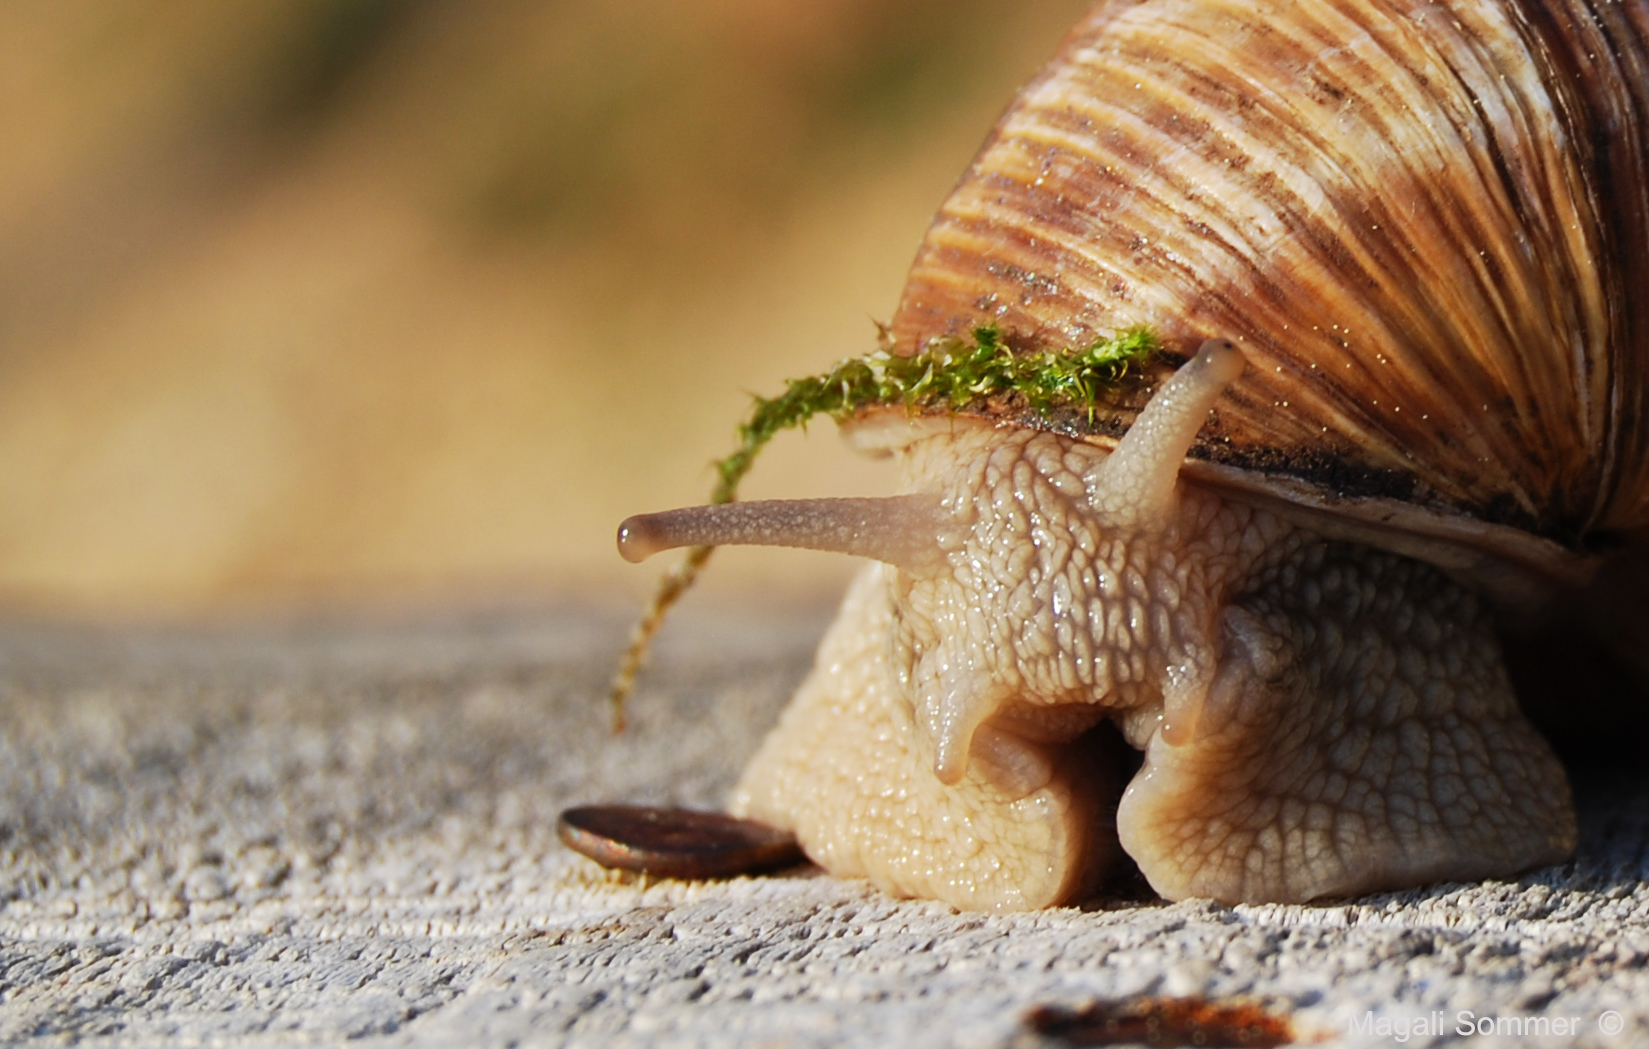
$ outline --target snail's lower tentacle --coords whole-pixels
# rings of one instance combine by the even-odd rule
[[[967,770],[976,735],[996,706],[984,692],[991,683],[968,671],[965,652],[953,652],[938,661],[941,668],[918,684],[916,700],[917,715],[932,737],[935,753],[933,763],[934,774],[941,784],[954,785],[961,781]]]

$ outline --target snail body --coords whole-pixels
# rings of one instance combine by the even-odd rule
[[[904,492],[897,499],[705,508],[631,523],[645,548],[738,541],[810,546],[870,556],[797,697],[739,782],[733,811],[794,830],[807,854],[832,872],[965,907],[1025,909],[1072,901],[1095,888],[1122,849],[1163,896],[1283,902],[1514,872],[1568,857],[1577,833],[1563,766],[1520,711],[1495,635],[1497,617],[1526,613],[1596,568],[1595,549],[1649,525],[1649,295],[1649,159],[1649,3],[1105,0],[1077,26],[1052,64],[1022,92],[940,212],[919,252],[890,332],[905,353],[990,323],[1016,351],[1041,352],[1147,324],[1187,363],[1111,394],[1090,419],[1032,414],[1006,398],[945,415],[865,411],[847,429],[861,448],[900,457]],[[1144,757],[1128,784],[1116,733]]]

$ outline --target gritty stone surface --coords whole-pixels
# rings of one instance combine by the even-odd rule
[[[375,627],[248,628],[211,634],[9,626],[0,631],[0,1044],[277,1046],[352,1041],[369,1046],[778,1045],[1042,1046],[1019,1022],[1027,1007],[1144,995],[1251,996],[1292,1017],[1300,1037],[1347,1045],[1396,1045],[1374,1025],[1443,1013],[1445,1038],[1410,1037],[1410,1046],[1454,1038],[1459,1018],[1581,1018],[1574,1037],[1476,1039],[1484,1044],[1635,1045],[1649,1036],[1649,781],[1618,773],[1578,779],[1583,844],[1577,861],[1517,878],[1306,906],[1167,905],[1130,886],[1085,908],[996,917],[885,897],[862,882],[829,879],[813,868],[720,883],[647,882],[611,877],[556,843],[553,818],[563,806],[596,800],[718,806],[808,664],[825,612],[740,614],[689,609],[668,630],[621,739],[609,735],[601,690],[627,627],[623,613],[568,609]]]

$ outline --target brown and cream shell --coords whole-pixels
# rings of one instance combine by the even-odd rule
[[[1643,4],[1585,3],[1250,2],[1243,0],[1099,3],[1007,113],[935,220],[913,266],[892,330],[904,348],[992,321],[1028,347],[1082,346],[1100,335],[1143,323],[1182,347],[1215,333],[1236,341],[1251,362],[1194,448],[1187,475],[1446,537],[1465,535],[1543,566],[1563,559],[1540,538],[1574,549],[1590,534],[1628,531],[1649,521],[1649,25]]]

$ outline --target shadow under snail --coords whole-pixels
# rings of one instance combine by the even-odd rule
[[[929,229],[888,332],[889,350],[860,364],[880,395],[827,403],[859,450],[899,458],[903,493],[890,499],[726,504],[632,518],[620,532],[626,557],[696,545],[691,575],[712,545],[759,542],[868,556],[806,682],[738,783],[731,811],[794,831],[807,855],[833,873],[966,908],[1031,909],[1081,899],[1125,850],[1163,897],[1285,902],[1513,873],[1569,857],[1578,837],[1565,769],[1519,708],[1498,632],[1587,582],[1602,557],[1649,526],[1649,1],[1103,0],[1010,107]],[[902,361],[1055,362],[1145,330],[1156,355],[1123,357],[1104,382],[1075,381],[1076,395],[989,379],[930,397],[916,378],[884,389]],[[1117,733],[1144,757],[1133,767],[1115,744]]]

